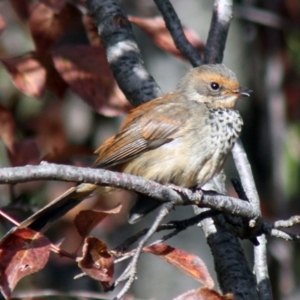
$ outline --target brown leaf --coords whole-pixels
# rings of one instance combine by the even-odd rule
[[[39,98],[43,96],[45,90],[46,80],[46,70],[43,66],[38,60],[35,54],[32,53],[26,56],[11,57],[5,58],[0,58],[0,60],[6,68],[12,77],[13,81],[17,88],[27,95]]]
[[[84,273],[93,278],[102,282],[105,286],[112,281],[114,272],[114,262],[112,257],[108,251],[105,243],[101,241],[94,237],[87,237],[85,241],[83,248],[83,256],[77,259],[78,264]]]
[[[55,13],[59,13],[65,5],[67,1],[65,0],[39,0],[39,2],[44,4],[52,9]]]
[[[33,274],[44,268],[49,258],[50,250],[50,243],[48,239],[40,233],[31,230],[27,228],[17,229],[4,237],[0,244],[0,288],[3,294],[6,299],[10,298],[11,292],[19,281],[21,279],[26,276]]]
[[[89,41],[92,46],[102,46],[102,42],[100,37],[94,20],[91,16],[87,15],[83,15],[82,20],[88,36]]]
[[[62,148],[52,148],[51,151],[47,152],[41,159],[41,161],[46,161],[50,163],[63,164],[71,164],[75,157],[76,158],[81,157],[85,157],[89,156],[94,157],[94,151],[91,149],[85,146],[77,145],[73,145],[69,146],[66,146]]]
[[[0,34],[5,30],[6,26],[6,22],[2,15],[0,15]]]
[[[182,271],[196,279],[209,288],[213,288],[214,283],[204,263],[200,258],[193,254],[187,252],[183,250],[174,248],[166,244],[160,243],[144,248],[143,251],[151,253],[160,257],[178,268]]]
[[[0,136],[2,139],[4,143],[11,153],[14,149],[15,136],[16,130],[16,126],[14,118],[11,112],[6,108],[0,104]]]
[[[28,1],[13,0],[9,0],[10,3],[14,9],[17,15],[24,21],[28,19],[30,15],[30,10],[31,2],[33,1],[26,0]]]
[[[118,206],[111,210],[107,211],[87,210],[83,210],[79,212],[75,218],[74,222],[77,229],[82,238],[85,238],[91,230],[92,230],[105,218],[110,214],[115,214],[119,213],[122,207],[121,203]]]
[[[172,300],[234,300],[234,298],[232,294],[230,294],[222,295],[215,291],[207,288],[199,288],[201,289],[193,290],[192,290],[179,296]]]
[[[131,22],[138,26],[146,32],[153,40],[159,47],[172,54],[176,56],[181,58],[186,59],[176,47],[170,34],[168,30],[165,25],[164,19],[160,17],[152,18],[142,18],[130,16],[129,19]],[[204,44],[197,34],[192,30],[183,26],[183,29],[187,39],[191,44],[201,52],[204,51]]]
[[[31,165],[38,164],[39,162],[40,152],[35,140],[31,139],[15,142],[13,147],[13,151],[9,153],[9,158],[12,166],[23,166],[29,164],[33,164]]]
[[[64,5],[59,13],[43,3],[37,3],[33,9],[29,20],[29,24],[32,36],[36,46],[37,51],[42,53],[46,51],[56,43],[66,32],[66,30],[78,20],[79,20],[81,15],[75,7],[71,5]]]
[[[95,47],[83,45],[79,45],[75,46],[65,46],[53,51],[53,57],[55,66],[62,77],[69,85],[72,90],[83,98],[83,100],[95,109],[99,113],[109,116],[113,116],[122,114],[128,111],[131,107],[123,94],[118,87],[109,68],[104,49],[99,47]]]
[[[33,97],[42,98],[46,89],[47,88],[51,90],[59,97],[63,95],[65,91],[67,86],[54,67],[51,55],[39,55],[35,53],[31,53],[23,56],[10,57],[4,58],[0,58],[0,60],[10,74],[15,85],[19,89],[25,94]]]

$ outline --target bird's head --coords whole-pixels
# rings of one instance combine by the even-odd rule
[[[245,96],[250,96],[250,89],[240,87],[240,86],[234,73],[223,64],[206,64],[191,70],[181,81],[178,86],[177,91],[183,95],[187,99],[196,101],[209,103],[212,107],[219,108],[233,108],[235,105],[238,98]]]

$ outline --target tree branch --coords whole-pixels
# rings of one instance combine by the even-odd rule
[[[238,215],[247,218],[255,218],[254,212],[250,204],[235,198],[221,195],[216,195],[204,194],[198,191],[194,192],[188,189],[183,189],[184,195],[178,193],[171,188],[153,181],[147,180],[141,177],[123,173],[114,172],[102,169],[86,168],[63,165],[51,164],[46,163],[41,165],[30,165],[22,167],[0,168],[0,183],[5,184],[13,184],[37,180],[58,180],[76,182],[82,182],[114,187],[122,189],[131,190],[144,194],[163,202],[171,202],[175,205],[193,205],[197,204],[203,207],[208,207],[231,214]]]
[[[91,13],[95,19],[99,34],[105,48],[108,62],[118,84],[130,102],[135,107],[143,103],[160,96],[162,92],[152,77],[145,68],[135,38],[133,34],[131,25],[118,0],[87,0],[87,5]]]
[[[205,63],[221,63],[223,60],[223,55],[226,43],[227,35],[229,30],[230,22],[232,18],[232,12],[233,0],[216,0],[214,4],[214,8],[209,32],[205,50],[205,55],[204,57]]]
[[[187,39],[183,30],[180,20],[173,7],[169,0],[153,0],[156,4],[164,19],[166,26],[169,31],[178,50],[189,60],[193,67],[196,67],[204,63],[203,62],[201,56],[199,52]]]

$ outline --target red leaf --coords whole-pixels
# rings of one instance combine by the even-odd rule
[[[26,20],[29,18],[30,12],[31,1],[27,0],[28,1],[13,0],[8,1],[10,2],[16,13],[22,20]]]
[[[143,251],[151,253],[160,257],[178,268],[182,271],[191,276],[202,283],[209,288],[211,288],[215,285],[204,263],[200,258],[193,254],[187,252],[183,250],[174,248],[166,244],[160,243],[144,248]]]
[[[0,33],[1,35],[2,31],[4,31],[6,27],[6,22],[4,18],[3,19],[2,15],[0,15]]]
[[[66,30],[78,20],[80,19],[80,14],[74,6],[70,5],[65,5],[59,13],[48,6],[42,3],[37,3],[32,12],[30,16],[29,23],[30,28],[36,47],[37,51],[42,53],[46,51],[51,47],[65,34]]]
[[[100,222],[110,214],[115,214],[119,213],[122,207],[123,206],[119,204],[117,207],[111,210],[107,211],[85,210],[78,212],[80,213],[76,215],[74,222],[77,229],[79,233],[82,238],[85,238],[89,232],[95,228]]]
[[[14,57],[0,58],[0,60],[6,68],[10,74],[12,78],[14,85],[24,93],[27,95],[39,98],[42,98],[46,89],[47,88],[51,90],[59,97],[61,97],[65,91],[67,86],[54,67],[51,55],[39,55],[35,53],[31,53],[26,55]]]
[[[38,98],[42,97],[45,90],[46,80],[46,70],[43,66],[37,59],[36,54],[31,54],[24,56],[1,58],[0,60],[6,68],[12,77],[14,83],[16,87],[29,96],[38,97]]]
[[[146,32],[160,48],[161,48],[172,54],[181,58],[186,59],[180,52],[176,47],[170,34],[168,30],[165,25],[164,19],[160,17],[152,18],[142,18],[130,16],[129,19],[131,22],[138,26]],[[204,44],[197,34],[194,31],[183,26],[184,32],[189,42],[196,48],[201,52],[204,51]]]
[[[19,281],[21,279],[26,276],[33,274],[44,268],[49,258],[50,250],[50,243],[47,238],[40,233],[31,230],[27,228],[17,229],[4,237],[0,244],[0,288],[6,299],[10,298],[11,292]]]
[[[83,247],[83,256],[77,259],[78,264],[84,273],[91,277],[104,283],[105,286],[112,281],[114,272],[114,262],[112,257],[107,250],[107,247],[105,243],[101,241],[94,237],[89,237],[85,239],[85,243]]]
[[[207,288],[199,288],[201,289],[193,290],[192,290],[179,296],[172,300],[234,300],[234,298],[232,294],[230,294],[222,295],[215,291]]]
[[[102,42],[100,37],[94,20],[91,16],[87,15],[83,15],[82,19],[91,45],[94,46],[102,46]]]
[[[38,164],[40,160],[40,152],[35,140],[31,139],[15,142],[13,147],[13,151],[9,153],[9,155],[10,161],[12,166],[23,166],[29,164]]]
[[[76,46],[65,46],[53,51],[53,57],[55,66],[62,77],[70,86],[73,91],[81,96],[83,100],[93,107],[99,113],[110,116],[119,115],[128,111],[130,107],[131,107],[123,94],[118,87],[109,68],[104,49],[96,47],[82,45],[80,46]]]
[[[52,9],[54,12],[59,13],[65,5],[67,1],[68,0],[39,0],[39,2],[44,4]]]
[[[2,139],[4,143],[11,153],[12,151],[13,153],[15,139],[16,127],[15,121],[14,118],[9,110],[0,104],[0,136]]]

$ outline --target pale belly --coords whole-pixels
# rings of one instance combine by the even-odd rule
[[[221,123],[211,122],[207,134],[200,136],[196,129],[188,135],[174,140],[157,148],[142,154],[124,168],[124,172],[139,176],[165,184],[169,183],[188,188],[198,185],[202,186],[220,172],[234,143],[239,136],[241,129],[242,121],[238,113],[230,111],[228,115],[223,111],[221,115]],[[218,111],[213,112],[219,117]]]

